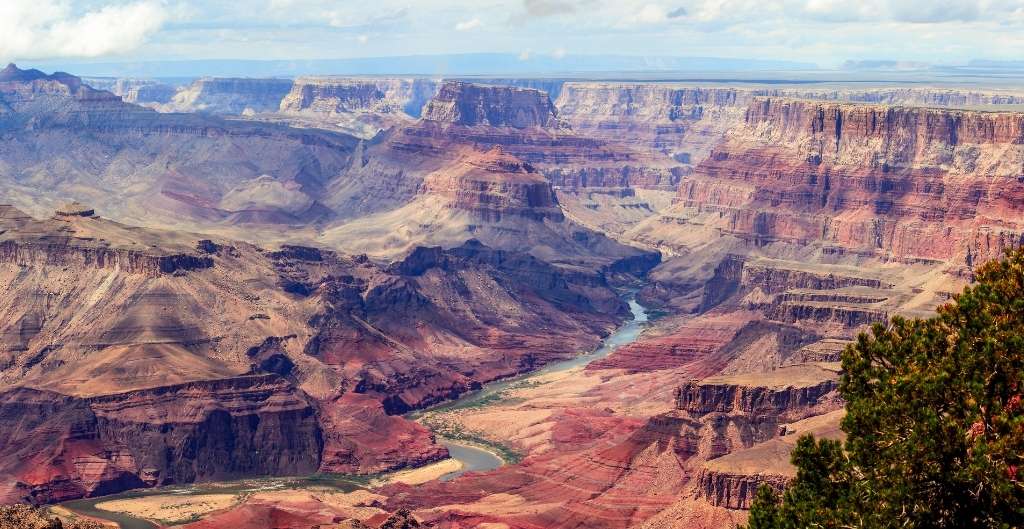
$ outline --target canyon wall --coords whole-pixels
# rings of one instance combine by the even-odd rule
[[[419,117],[424,104],[433,96],[437,89],[437,84],[434,80],[416,78],[398,79],[376,79],[309,77],[297,78],[290,91],[280,102],[279,111],[284,112],[304,112],[330,115],[363,112],[396,113],[402,112],[413,117]]]
[[[269,224],[306,222],[332,215],[317,200],[330,180],[342,173],[358,140],[350,136],[311,129],[297,129],[275,124],[223,119],[201,114],[164,114],[122,101],[118,96],[85,86],[78,78],[64,74],[47,75],[10,66],[0,78],[0,99],[12,111],[0,114],[0,129],[8,136],[2,147],[4,163],[0,170],[0,188],[21,207],[39,215],[48,215],[62,199],[74,198],[101,208],[106,214],[119,219],[150,226],[188,226],[205,230],[216,224]],[[236,163],[242,157],[250,163]]]
[[[293,82],[289,79],[218,78],[200,78],[176,93],[167,104],[158,108],[164,112],[196,112],[216,114],[248,114],[277,111],[284,97],[292,90]]]
[[[1024,104],[1024,93],[1010,90],[998,90],[987,91],[956,88],[924,87],[907,88],[891,87],[859,90],[844,87],[832,89],[755,89],[751,91],[754,96],[787,97],[817,100],[858,102],[890,105],[933,106],[957,108],[978,107],[992,107],[991,110],[998,110],[1000,106],[1010,107]]]
[[[758,99],[748,106],[743,125],[730,133],[680,186],[678,203],[698,212],[720,216],[712,222],[722,231],[763,246],[777,240],[800,244],[820,242],[831,252],[860,254],[905,261],[953,261],[962,267],[999,256],[1004,248],[1021,240],[1020,210],[1015,199],[1024,189],[1018,178],[1024,157],[1021,146],[1023,114],[821,103],[783,99]]]
[[[749,92],[734,88],[706,88],[654,83],[635,84],[623,83],[594,83],[570,82],[565,84],[556,104],[562,117],[576,130],[601,139],[622,141],[674,155],[681,163],[699,162],[699,154],[691,151],[700,141],[702,134],[709,142],[718,139],[709,131],[691,131],[702,127],[698,123],[714,124],[715,130],[720,130],[740,115],[735,109],[743,106],[751,97]]]
[[[322,440],[313,405],[306,397],[274,374],[213,381],[207,381],[87,398],[76,398],[39,390],[17,389],[0,394],[0,422],[6,424],[0,446],[1,472],[19,475],[16,492],[34,503],[49,503],[86,496],[107,494],[130,488],[259,475],[290,475],[310,473],[318,468]]]

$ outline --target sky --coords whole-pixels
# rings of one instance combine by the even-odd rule
[[[0,62],[37,60],[132,61],[214,59],[333,59],[405,55],[493,52],[516,54],[523,62],[537,57],[558,58],[574,55],[688,56],[795,60],[834,69],[846,60],[896,60],[958,65],[971,59],[1024,59],[1024,0],[591,0],[138,0],[0,0]]]

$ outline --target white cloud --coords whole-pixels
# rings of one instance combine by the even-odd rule
[[[0,58],[43,58],[73,56],[121,55],[125,60],[212,58],[306,58],[354,55],[377,54],[501,52],[515,55],[554,57],[552,50],[564,46],[581,55],[624,54],[643,56],[681,55],[800,60],[835,66],[847,59],[896,59],[935,62],[961,62],[973,58],[1020,58],[1024,52],[1024,0],[376,0],[371,4],[347,0],[248,0],[240,2],[201,0],[0,0]],[[486,29],[487,40],[468,38]],[[160,31],[160,23],[172,20],[176,23]]]
[[[558,59],[558,60],[562,59],[567,56],[567,51],[563,48],[557,48],[551,54],[554,59]]]
[[[2,0],[0,4],[0,60],[72,57],[92,57],[129,52],[140,46],[151,35],[160,29],[170,16],[164,5],[153,0],[147,0],[109,5],[82,13],[75,13],[68,3],[55,0]]]
[[[554,15],[574,13],[576,10],[576,6],[574,2],[567,0],[523,0],[523,7],[526,15],[530,17],[545,17]]]
[[[656,24],[664,22],[668,19],[666,12],[662,7],[656,4],[646,4],[639,10],[633,18],[634,21],[641,24]]]
[[[468,31],[478,28],[483,24],[479,18],[471,18],[473,19],[458,22],[454,28],[457,31]]]

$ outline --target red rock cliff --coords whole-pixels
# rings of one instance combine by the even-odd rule
[[[850,252],[901,260],[955,260],[960,267],[999,255],[1003,248],[1020,240],[1024,218],[1024,180],[1019,179],[1024,161],[1024,114],[825,103],[779,99],[757,99],[747,108],[744,125],[731,132],[680,187],[678,201],[703,213],[717,214],[716,227],[759,245],[780,241],[798,244],[820,243],[836,252]]]

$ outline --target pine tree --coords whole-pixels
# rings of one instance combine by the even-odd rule
[[[779,512],[779,507],[780,499],[776,491],[767,485],[763,485],[758,489],[751,506],[751,513],[748,522],[747,529],[773,529],[781,526],[781,520]]]
[[[792,456],[798,473],[778,505],[759,495],[752,508],[751,519],[760,528],[848,527],[873,528],[998,528],[1024,527],[1024,482],[1018,471],[1024,461],[1024,415],[1021,402],[1024,379],[1024,251],[1016,250],[1003,260],[986,264],[977,273],[977,283],[940,308],[936,316],[926,320],[909,320],[896,317],[887,325],[874,325],[871,335],[863,334],[843,354],[844,373],[840,388],[848,412],[841,425],[847,436],[846,443],[801,439]]]

